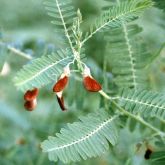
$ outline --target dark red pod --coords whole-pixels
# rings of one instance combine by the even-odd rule
[[[144,158],[148,160],[148,158],[149,160],[153,151],[152,150],[148,148],[145,153]]]
[[[67,110],[65,107],[64,103],[64,99],[63,96],[59,97],[57,95],[57,98],[59,105],[62,110],[63,111]]]
[[[58,92],[59,92],[63,91],[66,86],[68,82],[68,77],[66,76],[62,77],[64,78],[59,79],[55,85],[54,84],[53,91],[57,93]]]
[[[28,90],[24,95],[24,100],[29,101],[30,101],[34,100],[37,96],[39,92],[40,91],[36,88],[32,89],[34,90]]]
[[[83,78],[83,82],[85,89],[91,92],[97,92],[101,90],[102,88],[100,84],[94,79],[89,76],[87,76]]]
[[[37,100],[35,99],[31,101],[26,101],[24,105],[25,109],[28,111],[32,111],[36,108],[37,104]]]

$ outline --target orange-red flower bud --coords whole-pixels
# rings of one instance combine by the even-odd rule
[[[34,90],[29,90],[25,93],[24,98],[24,100],[29,101],[30,101],[34,100],[37,96],[39,92],[40,91],[36,88],[32,89]]]
[[[89,76],[85,77],[84,76],[83,82],[85,89],[91,92],[97,92],[101,90],[103,88],[101,86],[96,80]]]
[[[66,76],[62,77],[64,78],[59,79],[55,85],[54,84],[53,91],[57,93],[58,92],[59,92],[63,91],[66,86],[68,82],[68,77]]]
[[[90,72],[90,68],[88,68],[85,64],[85,67],[83,73],[83,82],[85,89],[91,92],[97,92],[101,90],[102,88],[100,84],[92,77]]]

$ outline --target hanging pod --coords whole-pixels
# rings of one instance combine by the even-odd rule
[[[59,105],[62,110],[63,111],[67,110],[65,107],[64,100],[63,96],[59,97],[57,95],[57,100],[59,104]]]
[[[150,148],[146,148],[148,149],[145,151],[144,157],[146,160],[150,159],[151,155],[153,152]]]

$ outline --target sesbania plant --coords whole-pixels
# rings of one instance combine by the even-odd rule
[[[91,26],[88,32],[82,31],[82,24],[84,21],[80,10],[75,10],[72,4],[71,0],[47,0],[44,4],[48,13],[53,18],[52,22],[56,31],[60,37],[59,41],[63,42],[63,46],[57,51],[51,54],[32,60],[30,64],[25,65],[17,74],[14,80],[16,87],[24,92],[25,108],[30,111],[34,110],[37,105],[37,98],[39,90],[52,83],[52,90],[56,95],[59,105],[63,111],[67,110],[64,100],[63,93],[67,86],[70,76],[75,72],[82,76],[81,81],[85,88],[89,92],[98,92],[105,102],[101,105],[99,110],[84,117],[80,117],[79,121],[72,124],[67,124],[67,127],[61,129],[60,133],[57,133],[55,137],[50,137],[41,144],[42,151],[48,153],[50,161],[55,161],[60,160],[65,163],[75,162],[80,160],[98,156],[104,153],[109,149],[114,149],[119,142],[119,135],[124,126],[131,120],[135,120],[137,124],[143,125],[144,129],[148,129],[145,143],[142,138],[142,143],[145,144],[145,159],[151,158],[151,163],[161,160],[163,163],[163,156],[165,153],[165,149],[160,150],[149,145],[150,140],[163,144],[165,139],[165,133],[162,128],[155,125],[153,121],[162,122],[163,127],[165,122],[165,96],[161,93],[152,92],[150,88],[150,83],[147,76],[147,70],[155,57],[151,56],[144,43],[138,35],[142,30],[138,25],[131,22],[138,18],[142,13],[154,4],[151,0],[115,0],[117,1],[106,0],[106,5],[101,14]],[[109,65],[112,69],[112,73],[114,78],[115,89],[111,89],[100,83],[91,75],[95,68],[90,68],[87,64],[88,58],[91,54],[86,54],[85,47],[89,40],[97,33],[101,33],[103,41],[106,41],[104,61],[105,61],[104,70],[106,73],[106,66]],[[107,78],[104,76],[104,83],[107,83]],[[132,164],[130,160],[125,164]],[[82,95],[77,91],[77,96]]]

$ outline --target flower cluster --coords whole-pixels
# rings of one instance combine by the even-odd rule
[[[57,100],[59,104],[59,105],[62,110],[63,111],[67,110],[64,103],[63,92],[67,85],[69,81],[69,79],[71,72],[68,64],[66,67],[64,67],[63,73],[61,75],[59,79],[55,84],[53,87],[53,92],[56,93]],[[83,77],[83,84],[86,90],[90,92],[98,92],[102,90],[102,88],[101,86],[91,75],[90,69],[85,65],[82,75]],[[34,89],[30,91],[31,90],[29,90],[25,93],[24,98],[26,102],[25,102],[24,106],[28,111],[32,111],[36,106],[37,105],[37,101],[36,96],[37,98],[38,92],[39,92],[37,88]]]

